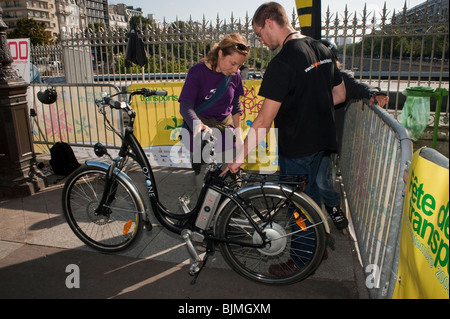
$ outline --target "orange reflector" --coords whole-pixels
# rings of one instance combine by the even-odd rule
[[[305,222],[298,212],[294,212],[294,217],[296,221],[296,224],[299,226],[302,231],[306,231],[306,229],[307,227]]]
[[[131,227],[132,224],[132,220],[129,220],[129,221],[125,223],[123,231],[123,235],[126,235],[129,231]]]

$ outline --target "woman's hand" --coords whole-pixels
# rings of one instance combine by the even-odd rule
[[[207,133],[212,134],[212,129],[208,126],[201,122],[200,124],[194,126],[193,134],[194,138],[200,133],[203,131],[205,131]]]

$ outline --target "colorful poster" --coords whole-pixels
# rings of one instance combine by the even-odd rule
[[[420,150],[414,154],[410,168],[406,190],[403,214],[400,248],[398,279],[393,298],[400,299],[413,299],[422,298],[433,299],[440,298],[449,299],[449,170],[421,157]]]
[[[35,141],[47,142],[52,143],[60,141],[68,142],[74,145],[78,144],[82,147],[85,145],[93,145],[98,142],[100,142],[107,146],[118,144],[120,148],[120,142],[113,132],[106,129],[103,116],[99,114],[94,100],[101,97],[101,92],[106,91],[109,95],[117,91],[109,87],[101,87],[82,88],[75,86],[60,86],[58,85],[54,87],[57,94],[57,99],[55,103],[49,104],[44,104],[35,99],[35,104],[33,107],[36,113],[37,125],[32,120],[32,132]],[[114,127],[121,128],[120,112],[116,110],[107,110],[108,116]],[[39,91],[44,91],[49,87],[41,85],[34,85],[31,91],[35,97]],[[77,156],[85,156],[90,154],[94,156],[92,146],[89,154],[84,148],[80,154],[77,148],[73,148]],[[46,140],[43,140],[42,133]]]
[[[184,83],[176,82],[172,83],[152,83],[134,84],[129,87],[129,91],[145,88],[168,91],[167,96],[153,96],[149,97],[135,96],[132,107],[136,110],[137,116],[135,134],[145,151],[152,165],[175,167],[191,167],[190,160],[190,154],[179,139],[183,120],[179,112],[179,104],[178,99]],[[267,173],[276,172],[278,168],[275,130],[271,130],[267,137],[249,157],[244,165],[247,170],[259,170]],[[241,127],[245,137],[253,121],[257,115],[262,105],[263,99],[257,95],[261,81],[244,81],[244,87],[245,93],[241,100],[241,106],[243,111]]]

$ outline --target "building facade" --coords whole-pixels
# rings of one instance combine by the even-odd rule
[[[46,30],[54,40],[60,35],[66,35],[75,34],[84,30],[88,25],[92,25],[96,23],[101,23],[107,28],[127,28],[129,19],[135,15],[143,16],[142,8],[135,8],[124,4],[108,5],[108,0],[0,0],[0,5],[3,10],[3,20],[8,26],[7,32],[12,31],[16,26],[18,20],[25,18],[33,19],[39,22],[43,22],[46,26]]]
[[[8,27],[7,32],[12,31],[16,26],[18,20],[25,18],[29,18],[45,24],[47,32],[51,34],[52,37],[56,37],[59,33],[59,25],[56,13],[56,5],[55,0],[0,0],[0,5],[3,10],[3,20]]]
[[[86,5],[87,23],[90,24],[99,23],[103,23],[108,29],[109,25],[108,4],[108,0],[84,0],[86,1]]]
[[[446,17],[448,16],[449,12],[449,0],[429,0],[423,2],[417,6],[407,9],[406,14],[406,21],[409,22],[414,21],[412,20],[417,19],[422,22],[425,18],[429,21],[446,21]],[[401,13],[397,16],[401,17],[404,13]]]
[[[59,28],[59,33],[63,35],[64,34],[76,34],[81,31],[85,29],[87,25],[86,2],[85,0],[56,0],[56,14],[58,18]]]

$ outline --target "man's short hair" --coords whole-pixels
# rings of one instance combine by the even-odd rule
[[[275,2],[268,2],[261,5],[256,11],[253,17],[253,25],[256,25],[262,27],[265,25],[265,19],[269,19],[276,22],[278,25],[283,27],[289,25],[289,20],[286,13],[285,9],[279,4]]]

